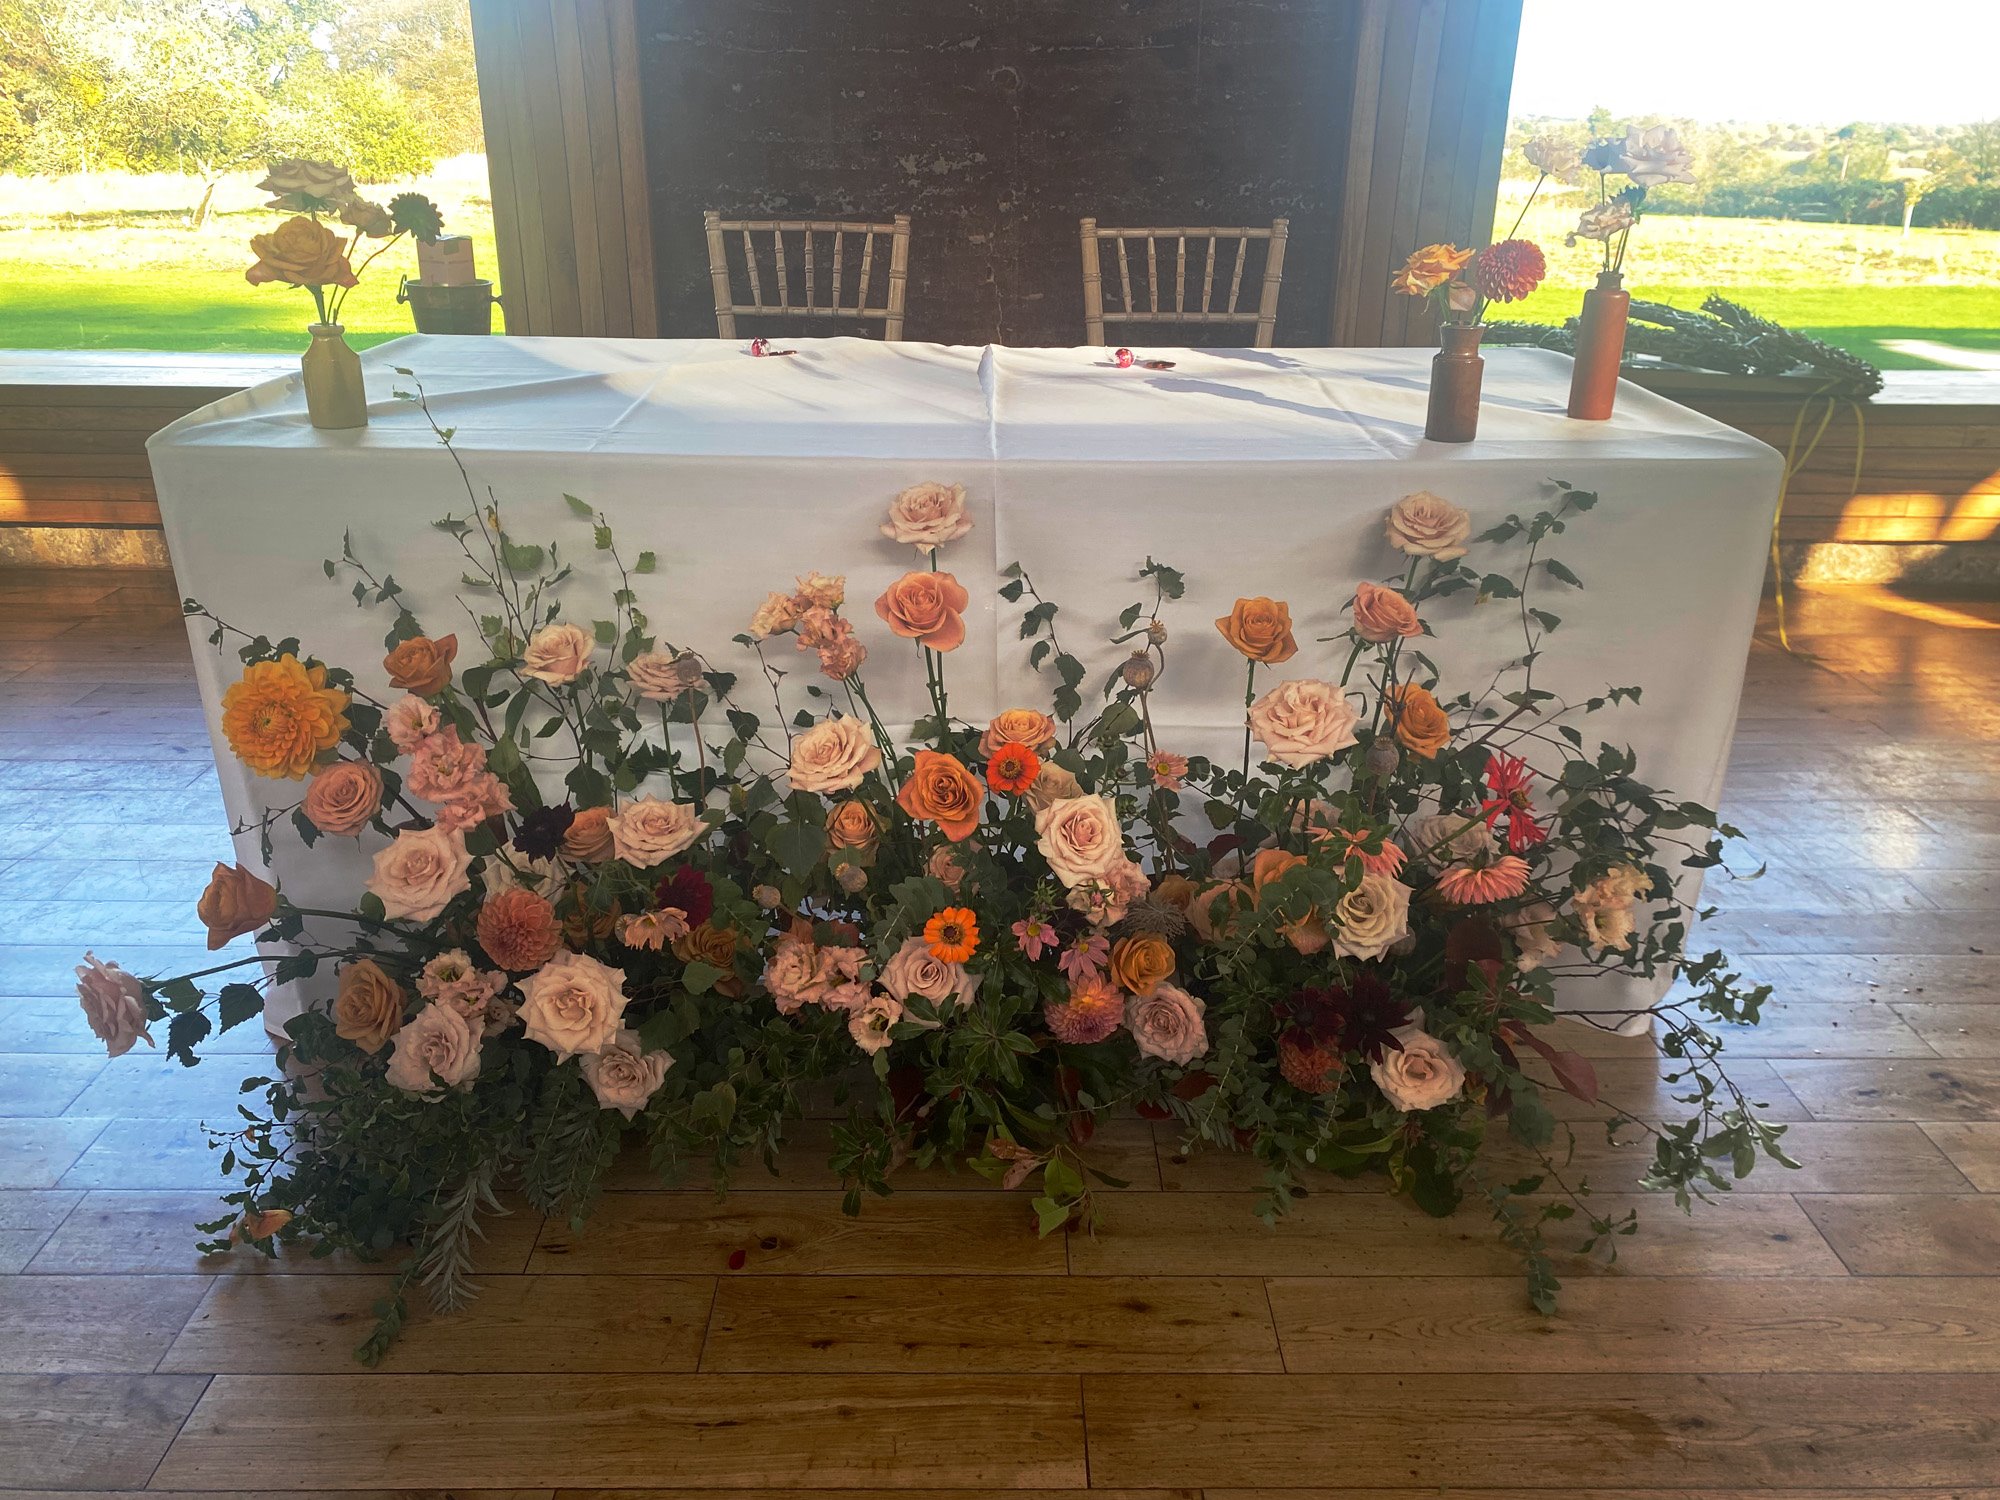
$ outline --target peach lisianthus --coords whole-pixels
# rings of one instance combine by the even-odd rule
[[[321,834],[336,837],[356,837],[380,811],[384,784],[379,770],[370,762],[341,760],[313,774],[300,810]]]
[[[756,639],[761,640],[790,629],[795,625],[802,612],[800,604],[790,595],[772,592],[754,612],[749,625],[749,633]]]
[[[589,667],[595,648],[594,637],[580,626],[567,622],[553,622],[536,631],[525,648],[521,675],[556,686],[572,682]]]
[[[1401,591],[1364,580],[1357,585],[1353,609],[1354,630],[1362,639],[1378,644],[1384,644],[1394,639],[1414,637],[1424,632],[1413,605]]]
[[[452,949],[427,961],[416,978],[415,987],[424,999],[451,1005],[469,1017],[483,1016],[486,1004],[508,983],[505,974],[477,969],[465,949]]]
[[[327,667],[318,663],[305,663],[288,653],[277,660],[251,663],[223,695],[222,720],[225,737],[233,752],[254,772],[276,779],[301,780],[321,757],[334,749],[349,727],[347,712],[351,699],[347,691],[327,686]]]
[[[413,754],[426,740],[440,731],[442,719],[436,706],[413,694],[409,694],[390,705],[384,716],[384,727],[396,749],[406,754]]]
[[[845,602],[845,575],[828,575],[814,570],[796,578],[795,598],[809,608],[837,609]]]
[[[1404,264],[1392,277],[1392,290],[1412,296],[1426,295],[1447,283],[1473,259],[1474,249],[1461,249],[1449,243],[1434,243],[1420,248],[1409,255]]]
[[[903,490],[891,501],[887,521],[880,529],[883,535],[895,541],[924,550],[935,549],[968,533],[972,524],[966,505],[964,485],[933,483],[916,484]]]
[[[864,1053],[873,1055],[886,1049],[891,1043],[890,1031],[903,1017],[903,1006],[899,1001],[878,991],[869,993],[867,998],[849,1011],[848,1028],[850,1036]]]
[[[966,629],[962,614],[969,604],[969,595],[952,574],[941,572],[910,572],[890,585],[875,603],[876,612],[897,636],[918,640],[922,645],[944,653],[955,649],[965,641]]]

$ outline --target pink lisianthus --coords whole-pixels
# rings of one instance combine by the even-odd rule
[[[450,1006],[469,1018],[484,1018],[487,1002],[503,988],[507,982],[505,974],[477,969],[465,949],[454,949],[428,960],[416,979],[416,987],[422,998]]]
[[[417,744],[411,752],[411,765],[405,784],[411,794],[426,801],[441,803],[453,801],[470,793],[486,770],[486,757],[483,747],[463,742],[455,726],[446,725]]]
[[[903,1008],[900,1002],[881,992],[870,992],[865,1000],[849,1010],[848,1028],[851,1037],[862,1051],[871,1055],[881,1052],[891,1044],[890,1029],[902,1019]]]

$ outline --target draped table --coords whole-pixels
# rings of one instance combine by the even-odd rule
[[[410,337],[364,354],[371,425],[342,433],[311,428],[297,376],[257,386],[176,421],[148,445],[180,591],[251,634],[300,637],[304,651],[349,668],[380,697],[386,613],[361,609],[322,570],[346,536],[377,574],[391,571],[430,632],[477,633],[457,598],[462,558],[430,522],[469,503],[456,469],[417,409],[394,394],[421,383],[484,501],[489,490],[518,540],[560,540],[578,575],[565,593],[577,618],[602,617],[617,580],[561,497],[573,494],[606,513],[626,556],[652,549],[659,569],[634,583],[658,631],[738,670],[755,662],[730,643],[764,595],[810,570],[844,574],[870,659],[870,692],[893,724],[923,712],[923,679],[866,605],[917,559],[877,532],[890,496],[921,480],[964,484],[976,525],[942,560],[972,595],[968,643],[948,659],[954,712],[977,723],[1001,707],[1048,703],[999,583],[1017,560],[1060,611],[1063,645],[1092,667],[1091,693],[1124,653],[1106,643],[1124,606],[1151,595],[1135,574],[1149,556],[1186,573],[1187,598],[1168,612],[1170,669],[1155,698],[1162,747],[1234,756],[1242,725],[1242,664],[1210,624],[1241,594],[1288,600],[1302,650],[1277,676],[1339,676],[1344,607],[1356,580],[1400,571],[1382,538],[1381,516],[1400,495],[1430,489],[1470,510],[1476,529],[1547,506],[1556,479],[1599,493],[1602,501],[1549,547],[1583,582],[1581,591],[1550,582],[1541,603],[1563,617],[1536,668],[1536,684],[1571,699],[1641,684],[1644,698],[1585,719],[1585,735],[1633,747],[1642,780],[1713,807],[1720,790],[1782,470],[1779,454],[1751,438],[1627,383],[1611,421],[1586,424],[1564,416],[1570,360],[1547,350],[1490,350],[1479,439],[1463,446],[1423,440],[1429,350],[1162,350],[1172,370],[1118,369],[1103,349],[966,348],[842,338],[795,341],[795,355],[757,358],[738,342]],[[1523,647],[1517,605],[1461,597],[1429,607],[1443,696],[1482,689]],[[344,910],[358,897],[376,836],[303,848],[280,827],[272,871],[298,904]],[[219,700],[241,665],[189,623],[229,814],[237,822],[296,800],[300,788],[247,773],[220,738]],[[323,978],[294,985],[266,1011],[274,1027],[331,985]],[[1566,1006],[1631,1003],[1635,986],[1570,987]],[[237,839],[244,863],[262,866],[254,833]],[[800,656],[787,687],[813,679]]]

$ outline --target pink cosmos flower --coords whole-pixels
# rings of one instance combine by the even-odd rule
[[[1099,932],[1089,932],[1081,935],[1058,957],[1058,969],[1075,985],[1083,985],[1100,977],[1109,953],[1109,941]]]
[[[1188,757],[1170,752],[1159,751],[1148,757],[1146,763],[1156,789],[1167,791],[1178,791],[1182,789],[1189,766]]]
[[[1038,918],[1027,918],[1014,923],[1011,930],[1025,957],[1032,962],[1038,960],[1046,950],[1055,944],[1057,937],[1053,927]]]

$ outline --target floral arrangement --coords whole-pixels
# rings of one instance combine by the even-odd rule
[[[1429,244],[1413,252],[1390,279],[1393,291],[1415,297],[1429,297],[1437,304],[1442,321],[1478,326],[1489,302],[1514,302],[1529,296],[1547,276],[1544,253],[1533,241],[1511,237],[1479,249],[1461,249],[1450,243]]]
[[[1183,575],[1148,558],[1101,687],[1058,635],[1059,608],[1016,566],[1001,589],[1051,698],[967,723],[948,693],[952,654],[973,638],[969,593],[944,564],[973,524],[961,486],[922,483],[889,500],[881,545],[914,551],[915,566],[857,612],[841,576],[811,572],[749,611],[742,675],[651,627],[638,594],[654,555],[626,559],[601,512],[567,498],[617,588],[602,615],[576,612],[560,547],[521,540],[466,477],[467,507],[434,523],[460,554],[476,642],[426,631],[397,584],[347,548],[324,568],[388,621],[382,661],[340,667],[187,606],[244,665],[221,708],[225,740],[250,770],[301,791],[238,833],[317,840],[364,840],[373,871],[347,910],[305,909],[250,868],[218,866],[197,907],[216,948],[246,933],[290,948],[269,973],[256,958],[146,979],[88,955],[78,977],[85,1016],[115,1055],[166,1023],[166,1050],[188,1065],[208,1034],[255,1017],[272,982],[321,981],[323,1001],[292,1021],[258,1108],[215,1141],[238,1184],[209,1244],[307,1242],[372,1257],[413,1244],[362,1359],[386,1349],[419,1282],[447,1309],[468,1297],[469,1243],[503,1187],[578,1223],[628,1142],[669,1179],[705,1162],[717,1181],[775,1152],[809,1088],[836,1085],[850,1103],[831,1157],[853,1212],[901,1165],[971,1168],[1032,1195],[1042,1232],[1113,1219],[1090,1148],[1096,1121],[1125,1112],[1172,1124],[1185,1143],[1254,1157],[1276,1217],[1321,1173],[1372,1175],[1435,1215],[1474,1199],[1525,1257],[1537,1306],[1556,1293],[1544,1228],[1579,1214],[1600,1251],[1636,1222],[1595,1212],[1546,1095],[1560,1089],[1652,1143],[1650,1182],[1687,1206],[1782,1147],[1720,1065],[1713,1020],[1754,1021],[1767,991],[1743,986],[1720,954],[1691,958],[1673,870],[1717,864],[1726,827],[1638,781],[1629,751],[1587,744],[1579,723],[1640,690],[1565,703],[1533,680],[1557,616],[1538,595],[1581,583],[1548,549],[1598,498],[1560,483],[1533,514],[1474,518],[1432,493],[1406,495],[1384,517],[1384,578],[1356,580],[1340,633],[1302,644],[1286,602],[1248,595],[1212,624],[1243,662],[1243,749],[1226,763],[1163,743],[1153,702],[1169,676]],[[1655,1020],[1690,1118],[1666,1124],[1600,1099],[1590,1063],[1544,1036],[1559,983],[1601,975],[1683,980],[1672,998],[1588,1016],[1596,1025]],[[1524,637],[1520,662],[1487,685],[1442,680],[1427,653],[1437,623],[1473,612],[1503,612]],[[924,675],[929,711],[899,744],[873,706],[865,678],[885,659]],[[1541,1165],[1490,1176],[1480,1150],[1493,1135]]]
[[[1554,142],[1565,154],[1562,161],[1572,175],[1579,169],[1597,176],[1597,200],[1582,211],[1576,229],[1566,237],[1566,245],[1574,246],[1579,239],[1601,243],[1604,273],[1622,273],[1627,245],[1649,187],[1670,183],[1694,183],[1693,153],[1683,145],[1674,127],[1634,127],[1624,136],[1594,140],[1578,154],[1576,147]],[[1540,167],[1534,153],[1537,146],[1549,146],[1554,138],[1542,138],[1528,144],[1529,159]],[[1629,184],[1613,193],[1608,185],[1612,175],[1625,175]]]
[[[258,188],[273,195],[266,207],[293,215],[269,233],[252,236],[251,247],[256,257],[245,278],[253,285],[275,282],[311,292],[320,324],[338,324],[345,299],[369,264],[407,235],[430,243],[442,232],[442,217],[436,205],[418,192],[399,193],[385,206],[362,197],[348,170],[331,163],[304,159],[288,159],[273,164]],[[365,238],[383,241],[356,265],[353,259]],[[322,219],[331,219],[353,232],[346,240]]]

